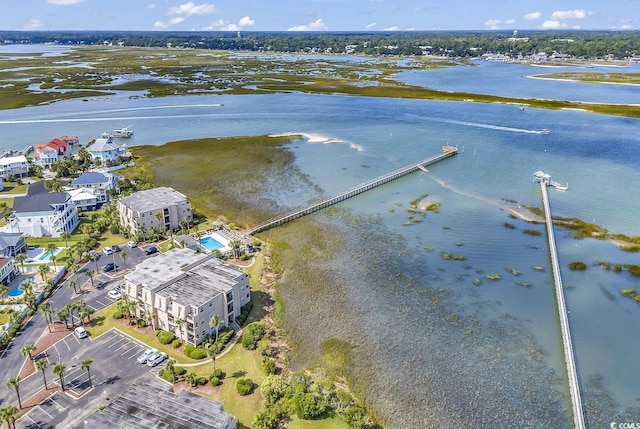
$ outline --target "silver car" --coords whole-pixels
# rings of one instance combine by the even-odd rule
[[[150,348],[146,350],[139,356],[138,355],[137,361],[138,363],[143,364],[147,363],[147,359],[151,356],[159,353],[157,349],[151,348]]]
[[[147,360],[147,365],[151,367],[154,367],[163,362],[167,357],[166,353],[160,352],[159,353],[155,353],[148,357]]]

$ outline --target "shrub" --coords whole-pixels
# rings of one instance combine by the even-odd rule
[[[242,347],[248,350],[253,350],[256,348],[257,344],[255,337],[249,332],[247,332],[242,335]]]
[[[213,372],[212,376],[214,376],[220,379],[222,379],[226,376],[225,375],[223,372],[220,368],[218,368]]]
[[[267,375],[272,375],[276,374],[277,370],[276,362],[272,359],[268,359],[262,363],[262,366],[264,370]]]
[[[176,376],[180,376],[185,374],[187,371],[184,367],[176,366],[174,368],[174,372]]]
[[[174,339],[172,342],[172,346],[175,348],[179,348],[181,345],[181,341],[178,339]]]
[[[159,372],[159,374],[162,378],[171,383],[173,383],[173,380],[171,372],[165,369],[161,369]]]
[[[161,344],[168,344],[172,343],[175,338],[175,334],[162,330],[160,330],[157,334],[159,340]]]
[[[209,379],[211,386],[218,386],[220,383],[220,379],[214,375],[212,374]]]
[[[196,348],[188,355],[193,359],[199,360],[204,358],[207,357],[207,352],[205,349],[201,348]]]
[[[248,378],[243,378],[245,379],[239,379],[236,384],[237,391],[240,395],[244,396],[249,394],[252,392],[253,388],[253,382],[252,380]]]
[[[202,377],[198,377],[196,381],[196,384],[200,386],[205,385],[206,385],[208,381],[207,377],[201,376]]]
[[[326,405],[323,399],[311,393],[305,393],[299,388],[293,398],[292,404],[294,411],[298,418],[306,420],[312,419],[318,417],[324,413],[326,409]]]
[[[149,325],[147,323],[144,319],[138,319],[137,322],[138,327],[143,328]]]
[[[190,357],[191,355],[191,354],[195,348],[195,347],[189,344],[187,344],[183,346],[182,350],[185,355]]]

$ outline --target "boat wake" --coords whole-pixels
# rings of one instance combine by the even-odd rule
[[[453,120],[429,118],[430,119],[453,124],[479,128],[491,129],[495,130],[511,132],[529,134],[540,134],[540,131],[536,130],[523,129],[496,125],[479,123]]]
[[[285,136],[300,135],[304,137],[307,141],[311,143],[334,144],[347,144],[351,148],[356,150],[360,152],[365,151],[364,147],[358,144],[345,140],[337,138],[328,137],[323,135],[312,133],[304,133],[286,132],[288,133],[273,134],[269,135],[273,137]]]

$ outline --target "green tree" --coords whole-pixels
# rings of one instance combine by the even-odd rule
[[[4,300],[7,295],[9,290],[7,286],[3,284],[0,284],[0,300]]]
[[[46,391],[48,388],[46,377],[46,369],[49,365],[48,361],[46,359],[42,358],[38,359],[35,363],[36,368],[42,372],[45,388]]]
[[[218,340],[219,329],[221,325],[221,323],[220,318],[218,314],[214,314],[210,319],[209,324],[211,329],[215,329],[216,333],[214,342],[215,344]]]
[[[65,231],[60,234],[60,238],[64,239],[65,243],[65,247],[67,248],[69,247],[68,242],[68,241],[71,237],[71,234]]]
[[[23,356],[24,358],[29,357],[29,359],[33,360],[32,352],[36,350],[36,346],[33,344],[26,344],[21,348],[20,352]]]
[[[176,361],[173,359],[169,359],[166,364],[165,367],[165,371],[169,371],[171,375],[172,379],[172,383],[175,383],[175,373],[176,375],[175,369],[175,365]]]
[[[88,375],[88,380],[90,384],[90,387],[92,387],[92,383],[90,371],[91,364],[93,363],[93,360],[89,358],[85,358],[87,359],[83,359],[81,363],[81,368],[87,371]]]
[[[206,349],[208,357],[210,357],[212,361],[213,365],[213,370],[214,374],[216,371],[216,353],[214,344],[210,344]]]
[[[124,271],[126,271],[126,256],[127,256],[125,251],[121,251],[120,254],[120,256],[123,262]]]
[[[196,383],[196,381],[198,377],[196,373],[192,371],[193,372],[189,372],[185,377],[185,383],[189,385],[191,386],[189,387],[194,387]]]
[[[0,417],[3,422],[7,422],[9,429],[15,429],[16,416],[18,413],[18,409],[14,406],[9,406],[4,408],[0,409]]]
[[[22,409],[21,400],[19,389],[21,378],[18,376],[14,377],[11,377],[7,383],[7,387],[12,388],[16,391],[16,396],[17,394],[19,404],[19,408]]]
[[[53,373],[59,377],[60,381],[60,385],[63,392],[65,391],[64,377],[66,369],[66,366],[62,363],[58,363],[54,366],[53,371]]]
[[[77,294],[77,281],[75,279],[71,279],[68,283],[68,287],[73,289],[74,290],[74,294]]]
[[[47,303],[43,303],[38,306],[38,311],[40,311],[45,319],[46,320],[49,331],[51,334],[51,323],[53,323],[52,318],[52,310],[49,304]]]
[[[49,272],[49,267],[45,264],[41,264],[38,268],[38,272],[41,276],[43,281],[46,281],[46,277]]]
[[[54,271],[57,271],[57,267],[55,263],[56,257],[54,254],[55,250],[57,249],[57,245],[54,243],[48,243],[45,248],[46,252],[48,252],[50,256],[49,258],[52,262],[54,266]]]
[[[24,253],[18,253],[14,258],[15,262],[20,263],[22,270],[23,274],[25,271],[24,264],[27,258],[27,255]]]
[[[95,273],[93,270],[89,269],[85,271],[86,276],[88,276],[91,282],[92,288],[94,287],[94,277],[93,277]]]

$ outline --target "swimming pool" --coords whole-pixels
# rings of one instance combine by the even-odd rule
[[[218,249],[220,249],[224,247],[224,245],[216,240],[210,236],[207,236],[200,239],[200,242],[207,250],[212,251]]]
[[[60,250],[60,248],[56,248],[55,250],[46,252],[42,255],[39,258],[40,261],[49,260],[51,256],[54,256],[58,254]]]
[[[21,280],[20,283],[8,292],[7,296],[11,298],[16,298],[21,296],[25,293],[24,292],[21,288],[21,287],[25,282],[34,280],[34,277],[28,277]]]

